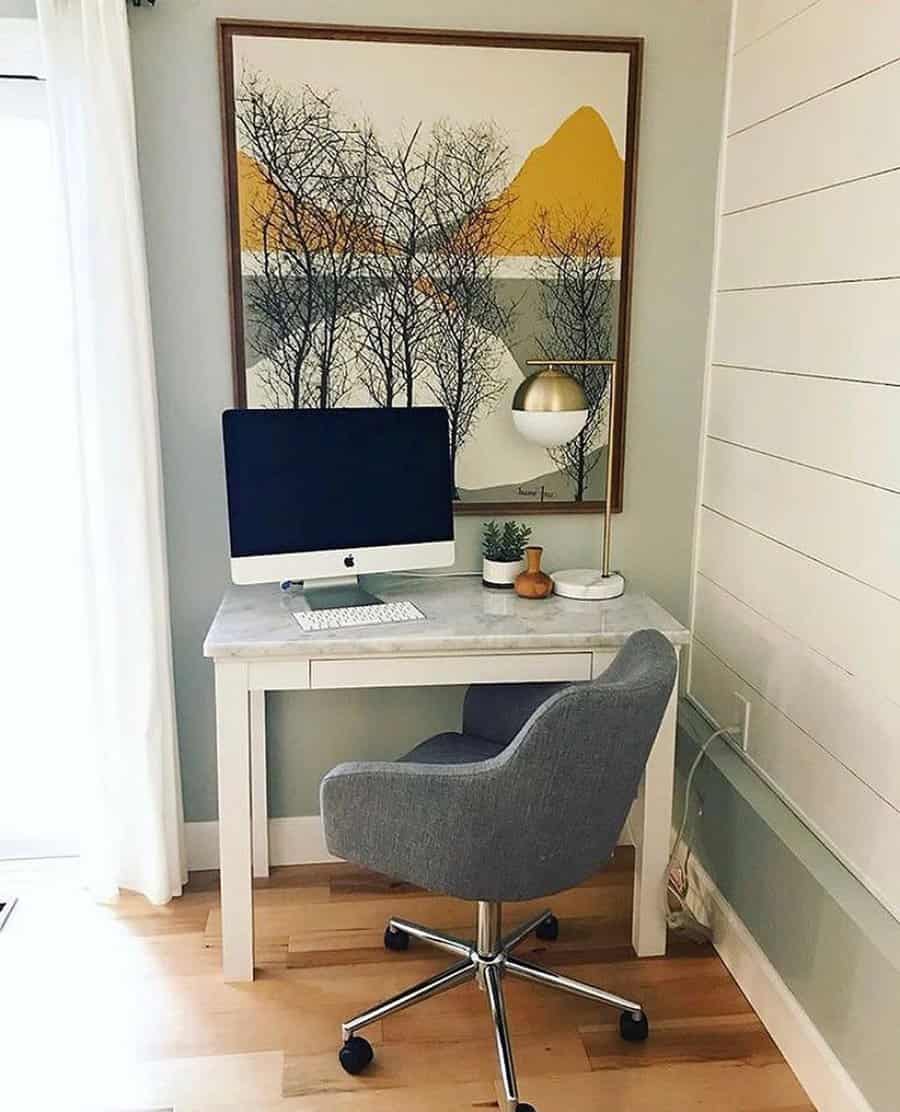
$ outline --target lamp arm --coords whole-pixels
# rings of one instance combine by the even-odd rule
[[[526,361],[528,366],[552,368],[556,366],[610,367],[609,388],[608,436],[604,512],[604,532],[602,544],[602,559],[601,574],[604,579],[610,578],[612,502],[612,494],[615,463],[615,438],[617,423],[617,402],[616,361],[603,359],[561,359],[531,359]],[[514,408],[520,408],[514,399]]]
[[[601,571],[604,578],[610,577],[611,530],[612,510],[612,495],[614,468],[614,450],[616,423],[616,406],[617,398],[615,364],[613,364],[610,375],[608,430],[608,442],[605,497],[604,510],[604,530]]]

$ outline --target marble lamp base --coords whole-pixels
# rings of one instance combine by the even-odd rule
[[[554,593],[562,597],[586,600],[605,600],[619,597],[625,592],[625,577],[614,571],[605,577],[599,569],[578,568],[555,572],[551,575],[554,585]]]

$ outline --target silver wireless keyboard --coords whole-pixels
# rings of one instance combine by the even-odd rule
[[[425,616],[415,605],[408,601],[396,602],[310,611],[292,611],[293,615],[302,629],[309,632],[368,626],[380,624],[425,620]]]

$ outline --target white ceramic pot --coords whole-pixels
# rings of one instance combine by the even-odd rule
[[[512,589],[516,578],[525,568],[525,559],[514,561],[493,561],[483,557],[483,584],[487,587],[499,589]]]

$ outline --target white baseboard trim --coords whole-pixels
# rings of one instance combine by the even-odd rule
[[[322,823],[319,815],[270,819],[268,824],[270,861],[272,866],[327,862],[337,860],[326,850]],[[187,864],[189,871],[215,869],[219,867],[218,821],[184,823]]]
[[[690,882],[696,908],[711,925],[716,950],[790,1066],[818,1112],[873,1112],[872,1108],[811,1019],[791,992],[750,932],[698,862],[692,861],[689,868]]]

